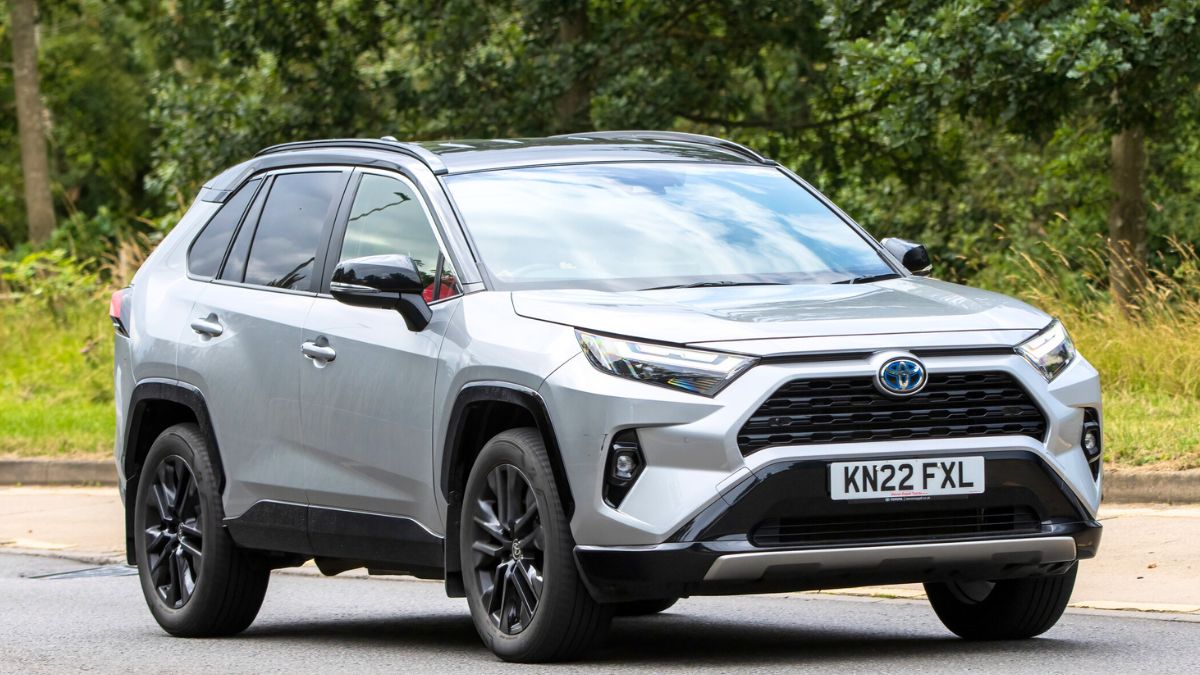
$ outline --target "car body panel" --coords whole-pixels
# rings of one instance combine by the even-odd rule
[[[325,340],[337,352],[334,360],[324,364],[307,358],[300,365],[300,410],[304,453],[321,474],[306,482],[309,502],[331,507],[411,517],[433,532],[440,532],[440,517],[434,503],[435,485],[429,481],[434,454],[431,427],[438,358],[444,335],[461,300],[454,299],[436,304],[430,325],[420,332],[410,331],[397,311],[344,305],[331,298],[317,297],[304,324],[303,341]]]
[[[1047,315],[1023,303],[999,295],[929,279],[912,277],[859,285],[810,284],[700,288],[629,292],[611,292],[580,290],[535,290],[514,292],[513,303],[517,314],[605,333],[679,344],[692,344],[747,340],[761,341],[776,338],[804,338],[872,335],[886,333],[915,333],[1040,330],[1051,321]]]
[[[299,380],[302,366],[308,365],[301,352],[303,322],[314,300],[313,294],[279,291],[218,282],[207,283],[192,312],[195,318],[215,317],[224,329],[219,336],[211,337],[187,330],[179,341],[179,379],[198,388],[207,402],[226,472],[225,516],[235,518],[259,500],[306,503],[305,485],[324,469],[304,448],[300,415]]]

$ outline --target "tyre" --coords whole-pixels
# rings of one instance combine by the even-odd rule
[[[678,598],[666,598],[668,599],[645,600],[622,602],[615,605],[615,616],[629,617],[646,616],[660,613],[673,606],[678,600]]]
[[[508,430],[491,439],[482,449],[470,473],[464,493],[460,547],[463,557],[464,584],[473,622],[485,645],[505,661],[534,662],[569,660],[580,655],[602,637],[610,623],[612,608],[595,602],[580,579],[573,558],[574,544],[541,435],[535,428]]]
[[[1059,575],[997,581],[930,583],[925,584],[926,593],[935,612],[948,629],[962,638],[973,640],[1003,640],[1032,638],[1049,630],[1061,617],[1072,593],[1079,565],[1073,564],[1067,572]]]
[[[237,634],[252,623],[262,603],[269,579],[269,569],[255,565],[250,555],[238,549],[222,525],[223,509],[217,480],[203,435],[195,424],[180,424],[166,429],[151,445],[140,475],[135,502],[135,554],[143,593],[153,616],[165,631],[179,637],[210,637]]]

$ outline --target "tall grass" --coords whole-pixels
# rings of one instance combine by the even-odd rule
[[[0,259],[0,344],[5,345],[0,357],[0,455],[99,456],[111,451],[115,416],[112,398],[112,328],[107,316],[103,282],[89,264],[80,264],[61,251],[38,252],[16,261]]]
[[[1023,263],[1008,276],[1012,291],[1031,303],[1062,318],[1082,354],[1100,371],[1104,396],[1107,443],[1110,461],[1134,465],[1156,463],[1163,467],[1184,468],[1200,467],[1200,257],[1192,245],[1174,239],[1166,255],[1173,258],[1169,267],[1161,257],[1149,268],[1145,287],[1133,312],[1127,315],[1117,310],[1103,290],[1104,280],[1089,277],[1088,269],[1103,269],[1104,249],[1080,249],[1069,255],[1046,246],[1040,251],[1019,253]]]

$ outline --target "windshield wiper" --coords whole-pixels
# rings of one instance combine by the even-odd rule
[[[672,285],[639,289],[643,291],[691,288],[716,287],[743,286],[778,285],[786,285],[780,282],[753,281],[741,282],[726,280],[720,281],[712,281],[698,282],[686,284]]]
[[[859,284],[898,278],[902,276],[898,273],[892,272],[878,274],[860,276],[832,282],[834,284]]]

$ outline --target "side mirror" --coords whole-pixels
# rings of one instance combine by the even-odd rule
[[[334,269],[329,292],[339,301],[353,306],[394,309],[402,315],[409,329],[413,331],[423,330],[430,322],[432,313],[422,294],[426,285],[410,257],[405,255],[377,255],[343,261]]]
[[[931,272],[931,260],[926,248],[921,244],[898,238],[885,238],[881,242],[885,249],[895,256],[908,271],[917,276],[928,276]]]

